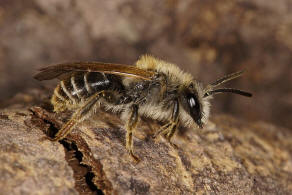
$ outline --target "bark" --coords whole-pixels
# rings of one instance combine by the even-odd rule
[[[117,115],[100,111],[93,117],[77,126],[73,132],[60,142],[54,142],[42,138],[56,132],[68,118],[69,114],[57,115],[51,112],[50,106],[45,102],[37,107],[34,102],[44,97],[32,95],[36,93],[17,95],[18,99],[24,98],[32,100],[25,106],[15,103],[0,111],[0,151],[0,194],[35,194],[39,193],[48,194],[118,194],[289,194],[292,189],[292,139],[291,131],[263,122],[247,123],[233,117],[224,115],[214,116],[205,128],[200,131],[196,129],[181,129],[172,140],[178,147],[174,148],[161,137],[157,140],[153,140],[151,136],[159,128],[159,124],[149,119],[144,119],[140,121],[134,138],[135,152],[141,159],[141,163],[136,163],[129,157],[125,147],[125,131],[123,127],[124,121],[121,121]]]

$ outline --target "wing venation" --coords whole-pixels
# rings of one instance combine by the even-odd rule
[[[42,80],[50,80],[56,78],[62,79],[65,76],[67,76],[75,72],[101,72],[109,74],[113,74],[123,76],[134,77],[146,80],[151,80],[155,73],[156,72],[141,69],[134,66],[119,64],[106,63],[96,62],[78,62],[74,63],[67,63],[54,65],[50,66],[40,69],[40,72],[35,75],[34,78],[41,81]]]

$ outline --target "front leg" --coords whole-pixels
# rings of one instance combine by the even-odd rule
[[[156,138],[158,135],[163,134],[165,135],[165,137],[169,143],[170,142],[173,146],[174,144],[171,143],[171,138],[172,138],[176,130],[179,123],[178,117],[179,115],[179,103],[177,99],[175,99],[173,103],[173,107],[172,116],[168,123],[160,128],[155,134],[153,137]]]
[[[138,157],[134,155],[133,148],[133,133],[136,128],[138,120],[138,105],[134,104],[131,107],[131,114],[126,125],[127,134],[126,135],[126,148],[133,159],[137,162],[139,162],[140,161]]]

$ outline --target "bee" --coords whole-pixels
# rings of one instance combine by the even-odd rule
[[[120,113],[121,119],[127,121],[125,125],[126,132],[126,148],[130,155],[137,161],[139,161],[133,150],[133,134],[136,129],[139,117],[147,117],[165,123],[153,136],[156,137],[161,134],[171,143],[171,139],[179,126],[189,127],[193,126],[201,128],[206,124],[209,116],[210,108],[210,100],[213,95],[220,93],[233,93],[249,97],[253,94],[241,90],[230,88],[216,88],[220,85],[242,75],[242,71],[237,72],[223,77],[210,84],[205,87],[190,74],[182,71],[178,66],[156,58],[149,55],[144,55],[137,61],[135,66],[109,63],[90,62],[64,63],[50,66],[40,69],[40,72],[33,77],[39,81],[59,78],[60,82],[55,89],[51,99],[52,104],[56,113],[62,112],[66,110],[74,111],[71,118],[56,134],[52,140],[57,141],[66,137],[72,130],[75,126],[85,119],[93,115],[95,110],[99,108],[116,113]]]

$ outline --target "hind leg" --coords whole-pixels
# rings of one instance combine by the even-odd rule
[[[104,91],[102,91],[97,93],[96,93],[89,98],[82,107],[75,111],[71,118],[57,133],[54,138],[50,139],[49,137],[49,139],[53,141],[58,141],[66,137],[78,123],[82,121],[87,117],[93,113],[92,110],[92,109],[98,100],[105,95]]]

